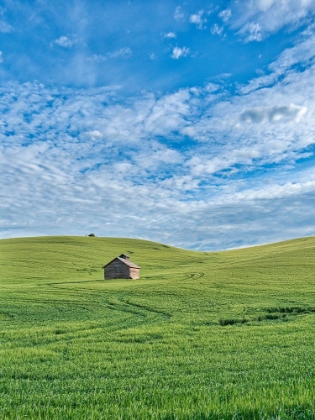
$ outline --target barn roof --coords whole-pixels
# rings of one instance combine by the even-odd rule
[[[115,258],[105,265],[102,267],[104,268],[106,267],[113,262],[113,261],[118,260],[127,265],[131,268],[132,268],[140,269],[142,267],[140,267],[126,258],[122,258],[122,256]]]

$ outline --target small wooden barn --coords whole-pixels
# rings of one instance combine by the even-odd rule
[[[129,255],[122,254],[111,261],[103,267],[104,271],[104,279],[113,279],[117,278],[134,279],[140,279],[140,267],[130,261]]]

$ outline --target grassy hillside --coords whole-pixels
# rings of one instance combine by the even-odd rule
[[[315,419],[315,365],[314,338],[315,316],[315,237],[220,253],[202,253],[183,250],[147,241],[125,239],[78,237],[40,237],[0,240],[0,419],[7,419],[252,419]],[[142,267],[140,280],[103,280],[102,266],[120,253],[128,253],[133,261]]]

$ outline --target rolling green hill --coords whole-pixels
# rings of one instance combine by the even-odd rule
[[[148,241],[111,238],[75,237],[39,237],[0,240],[0,419],[9,419],[315,419],[315,236],[263,246],[217,253],[203,253],[184,250]],[[102,266],[120,253],[128,253],[132,261],[141,266],[141,280],[103,280]]]

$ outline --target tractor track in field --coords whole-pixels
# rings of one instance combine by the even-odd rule
[[[145,305],[143,305],[136,303],[132,302],[128,299],[121,298],[121,303],[122,301],[125,305],[126,304],[144,311],[158,315],[162,315],[165,319],[169,319],[171,318],[171,314],[168,313],[160,310],[154,309]]]
[[[203,272],[188,272],[184,273],[185,275],[185,279],[198,280],[203,277],[204,277],[205,273]]]
[[[90,307],[91,303],[98,304],[98,307],[103,307],[107,309],[136,316],[142,319],[141,324],[146,320],[149,322],[155,322],[159,320],[167,320],[171,318],[171,314],[158,309],[155,309],[146,305],[132,301],[132,297],[124,293],[120,293],[116,295],[109,292],[100,293],[96,293],[95,290],[91,290],[79,287],[71,287],[63,286],[64,284],[68,285],[70,283],[74,284],[91,283],[91,280],[77,282],[76,281],[63,283],[64,282],[57,282],[49,283],[49,286],[57,290],[64,292],[68,295],[74,294],[74,296],[86,297],[86,301],[82,304],[77,305],[94,312]],[[58,304],[67,304],[67,301],[58,300]],[[44,299],[45,303],[52,302],[47,299]],[[98,281],[103,283],[103,280]]]

